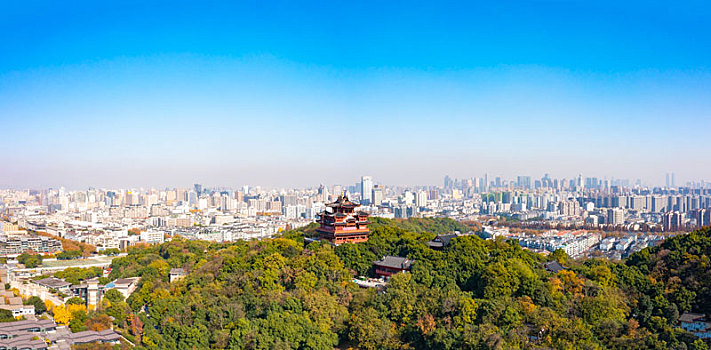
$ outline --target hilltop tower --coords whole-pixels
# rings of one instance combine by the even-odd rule
[[[334,244],[353,243],[364,242],[368,240],[368,235],[370,231],[368,227],[368,214],[364,212],[354,210],[361,205],[350,201],[344,191],[335,202],[327,204],[326,210],[320,213],[317,221],[320,225],[317,231],[321,240],[326,240]]]

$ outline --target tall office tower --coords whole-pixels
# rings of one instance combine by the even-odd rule
[[[611,209],[607,210],[608,219],[607,223],[613,225],[620,225],[624,224],[624,209],[620,208],[615,208]]]
[[[373,182],[372,177],[368,176],[362,176],[361,179],[361,184],[360,188],[361,192],[361,203],[364,204],[371,204],[372,202],[372,196]]]
[[[198,196],[195,191],[190,191],[189,193],[188,191],[187,198],[188,204],[193,207],[197,205],[198,203]]]
[[[194,184],[194,189],[198,197],[199,196],[202,194],[202,185],[200,184]]]
[[[675,175],[672,171],[671,176],[671,187],[676,187],[675,180]]]
[[[666,187],[669,188],[671,187],[670,176],[670,174],[668,173],[666,173]]]
[[[530,189],[531,187],[531,177],[529,176],[518,176],[517,179],[517,187],[525,189]]]
[[[447,189],[453,187],[453,181],[449,175],[446,175],[444,179],[444,188]]]
[[[576,189],[580,190],[584,189],[584,184],[582,174],[579,174],[576,180],[576,181],[575,185]]]
[[[423,190],[418,190],[415,197],[415,202],[417,207],[423,207],[427,205],[427,192]]]
[[[381,205],[384,198],[384,189],[383,187],[379,185],[375,185],[373,189],[372,190],[372,198],[371,196],[372,201],[372,205],[377,205],[375,206]]]

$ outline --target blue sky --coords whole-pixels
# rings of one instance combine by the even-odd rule
[[[663,183],[665,172],[675,171],[679,180],[709,178],[711,163],[704,160],[711,150],[707,135],[711,129],[711,6],[700,1],[679,3],[546,1],[473,4],[468,2],[356,1],[316,2],[167,2],[123,1],[112,4],[77,1],[26,1],[0,4],[0,116],[3,127],[0,187],[179,186],[200,182],[210,185],[238,186],[245,183],[279,186],[306,186],[321,183],[351,183],[365,173],[386,184],[438,184],[445,174],[460,177],[488,174],[510,177],[520,174],[571,177],[580,172],[588,176],[640,178],[650,183]]]

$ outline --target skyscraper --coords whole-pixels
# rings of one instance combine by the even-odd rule
[[[453,186],[453,181],[450,176],[446,175],[444,179],[444,187],[445,189],[450,188]]]
[[[531,187],[531,177],[529,176],[518,176],[517,179],[517,187],[525,189],[530,189]]]
[[[418,190],[415,196],[415,202],[417,207],[423,207],[427,205],[427,192],[423,190]]]
[[[371,204],[372,202],[372,196],[373,182],[372,177],[368,176],[362,176],[361,179],[361,203],[364,204]]]
[[[381,205],[384,198],[384,188],[378,185],[375,185],[372,191],[372,197],[373,205]]]

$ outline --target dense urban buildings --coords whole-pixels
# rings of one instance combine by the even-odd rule
[[[686,231],[711,224],[711,185],[705,182],[691,183],[683,187],[650,187],[627,180],[577,176],[572,179],[559,179],[546,174],[538,180],[528,175],[509,179],[485,176],[459,179],[445,176],[443,186],[411,186],[385,185],[370,176],[363,176],[353,185],[323,185],[309,189],[269,189],[256,186],[246,186],[236,189],[217,187],[210,188],[197,183],[190,188],[142,189],[94,189],[69,191],[65,189],[2,190],[0,208],[5,219],[0,225],[0,255],[16,255],[28,250],[44,253],[59,251],[60,243],[52,238],[32,234],[38,232],[95,245],[98,250],[123,249],[141,242],[151,244],[164,242],[167,237],[177,236],[218,242],[267,237],[289,228],[301,227],[317,220],[320,213],[327,213],[320,220],[336,215],[348,216],[352,213],[330,213],[325,210],[344,197],[350,205],[358,205],[358,215],[392,218],[427,217],[448,217],[460,220],[481,220],[498,217],[497,225],[542,229],[573,229],[578,228],[632,232],[669,232]]]

